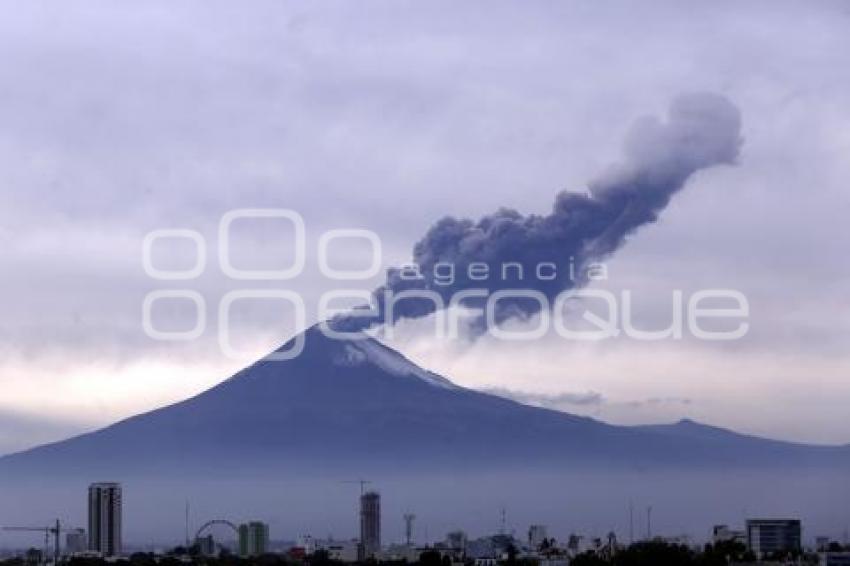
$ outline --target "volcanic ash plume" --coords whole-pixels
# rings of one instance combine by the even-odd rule
[[[523,215],[513,209],[503,208],[476,221],[449,217],[439,220],[413,248],[413,261],[422,277],[411,279],[401,268],[388,270],[386,285],[374,291],[375,304],[380,313],[371,323],[392,323],[403,317],[413,318],[425,316],[445,307],[458,292],[470,289],[485,289],[490,293],[511,288],[539,291],[551,302],[558,293],[587,282],[571,275],[570,270],[560,269],[549,278],[533,277],[540,264],[575,264],[577,274],[591,262],[603,260],[622,246],[629,235],[643,225],[655,222],[674,194],[684,186],[690,176],[701,169],[735,162],[741,145],[739,110],[725,97],[708,92],[680,95],[672,102],[665,121],[652,117],[641,118],[632,126],[624,142],[623,159],[590,182],[585,193],[561,192],[556,196],[552,212],[547,215]],[[529,298],[507,298],[499,302],[498,320],[530,316],[541,310],[540,302]],[[423,298],[411,298],[395,301],[390,309],[388,297],[406,290],[426,290],[442,297],[445,306]],[[484,280],[469,278],[469,264],[488,264],[490,276]],[[364,319],[343,316],[335,322],[350,330],[371,325]],[[525,275],[524,279],[500,277],[506,264],[520,264]],[[450,265],[454,274],[450,282],[435,275],[447,272]],[[482,299],[473,299],[462,302],[466,306],[481,306]]]

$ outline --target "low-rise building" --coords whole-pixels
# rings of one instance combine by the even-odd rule
[[[531,550],[539,550],[548,537],[546,525],[534,524],[529,527],[528,534],[528,545]]]
[[[797,553],[801,551],[801,544],[802,534],[801,521],[797,519],[749,519],[747,523],[747,546],[759,559],[779,553]]]
[[[330,559],[345,562],[354,562],[358,561],[359,557],[360,544],[358,540],[327,540],[315,539],[312,541],[314,552],[325,551]]]
[[[467,537],[465,532],[461,530],[453,531],[447,534],[445,544],[447,548],[458,556],[462,556],[466,553]]]
[[[210,535],[199,537],[195,539],[195,544],[200,555],[205,556],[215,556],[218,552],[217,545],[213,535]]]
[[[818,566],[850,566],[850,552],[822,552],[818,554]]]
[[[76,530],[66,533],[65,550],[66,555],[71,556],[81,555],[87,551],[88,543],[86,532],[80,529],[81,530]]]
[[[724,525],[715,525],[712,530],[712,542],[715,544],[726,542],[737,542],[747,546],[747,534],[745,531],[733,530],[728,525],[722,524]]]
[[[433,547],[425,546],[419,546],[411,544],[393,544],[383,550],[380,555],[381,559],[387,561],[406,561],[409,563],[418,563],[421,555],[425,552],[440,550]],[[443,551],[440,556],[446,555]]]

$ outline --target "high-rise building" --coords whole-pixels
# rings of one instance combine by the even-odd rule
[[[362,495],[360,501],[360,542],[364,559],[373,558],[378,554],[381,548],[381,517],[380,494],[370,490]]]
[[[801,521],[794,519],[753,519],[747,521],[747,543],[750,550],[760,559],[776,553],[797,552],[801,551]]]
[[[122,489],[119,483],[96,483],[89,486],[88,507],[88,547],[89,551],[100,553],[103,557],[111,557],[120,555],[122,551]]]
[[[267,524],[257,521],[240,525],[239,530],[239,555],[242,557],[253,557],[260,556],[268,552],[269,535],[269,528]]]

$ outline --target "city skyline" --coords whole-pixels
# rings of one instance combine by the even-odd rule
[[[407,514],[403,515],[407,540],[382,543],[382,515],[379,490],[362,491],[358,500],[360,537],[355,539],[318,538],[305,534],[290,538],[271,537],[269,524],[253,519],[238,526],[223,518],[205,522],[192,543],[203,554],[213,556],[226,549],[244,558],[256,558],[266,554],[283,553],[296,558],[322,551],[329,552],[331,557],[344,562],[354,562],[377,558],[388,560],[395,556],[416,561],[421,553],[430,549],[482,559],[486,557],[499,558],[504,549],[492,552],[502,544],[516,545],[516,552],[532,553],[559,549],[575,555],[585,552],[611,552],[615,549],[653,541],[699,549],[704,544],[739,543],[759,558],[787,551],[823,551],[842,543],[832,538],[819,535],[803,536],[803,525],[799,519],[776,517],[747,518],[741,531],[724,524],[715,524],[704,540],[684,533],[670,534],[653,533],[650,524],[651,506],[647,507],[645,535],[635,537],[633,524],[627,538],[621,533],[610,531],[604,536],[580,534],[574,530],[560,539],[552,535],[546,525],[535,523],[528,525],[526,538],[514,529],[507,529],[505,508],[500,509],[500,525],[498,529],[482,536],[470,537],[466,530],[455,530],[429,540],[411,539]],[[116,482],[97,482],[88,486],[89,540],[86,548],[72,548],[72,535],[87,534],[77,529],[65,529],[69,536],[63,547],[51,549],[46,539],[43,555],[45,559],[53,553],[60,557],[83,556],[119,557],[128,555],[122,549],[121,534],[122,510],[121,499],[122,485]],[[231,538],[220,538],[212,534],[201,536],[206,527],[216,523],[229,526]],[[131,545],[133,552],[140,552],[145,546]],[[160,553],[176,551],[160,546]],[[358,544],[349,548],[344,545],[352,540]],[[847,534],[845,530],[843,545],[848,546]],[[62,539],[56,534],[54,547]],[[191,528],[187,509],[187,529]],[[57,522],[56,533],[63,527]],[[361,486],[371,482],[360,480]],[[15,552],[6,546],[5,552]],[[174,548],[180,552],[179,542]]]

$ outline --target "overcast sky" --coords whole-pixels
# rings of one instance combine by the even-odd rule
[[[304,295],[313,322],[319,290],[335,288],[315,268],[320,234],[332,228],[367,228],[381,236],[385,268],[410,258],[410,249],[434,221],[447,214],[476,218],[506,205],[527,213],[547,213],[557,190],[579,190],[620,156],[624,133],[638,116],[663,114],[672,98],[683,92],[710,91],[725,95],[742,110],[744,143],[738,165],[701,171],[673,201],[657,224],[643,228],[608,263],[610,278],[599,287],[631,290],[640,300],[638,323],[650,328],[669,320],[670,291],[717,287],[741,290],[750,302],[750,332],[736,343],[616,340],[579,344],[551,336],[532,343],[506,345],[490,338],[446,342],[430,338],[428,318],[402,325],[392,343],[416,361],[466,386],[491,390],[522,400],[619,423],[667,422],[686,417],[765,436],[822,443],[850,443],[846,416],[850,398],[850,266],[847,259],[850,204],[850,9],[841,2],[649,2],[453,2],[291,3],[141,2],[0,2],[0,271],[0,453],[64,436],[198,393],[285,339],[296,329],[264,308],[236,315],[232,334],[245,359],[233,360],[220,355],[216,337],[217,305],[224,291],[242,286],[226,280],[218,267],[216,232],[221,215],[234,208],[273,207],[297,210],[308,226],[306,274],[284,285]],[[194,341],[162,344],[142,332],[141,305],[146,292],[170,288],[195,289],[207,299],[208,330]],[[190,282],[155,282],[144,273],[141,252],[144,235],[159,228],[191,228],[206,236],[209,260],[204,275]],[[234,234],[234,254],[245,267],[274,267],[287,252],[288,231],[272,223]],[[191,327],[192,309],[175,309],[158,320],[167,328]],[[163,265],[186,266],[189,249],[176,246],[157,255]],[[363,250],[351,249],[339,260],[359,264]],[[379,279],[352,285],[369,290]]]

